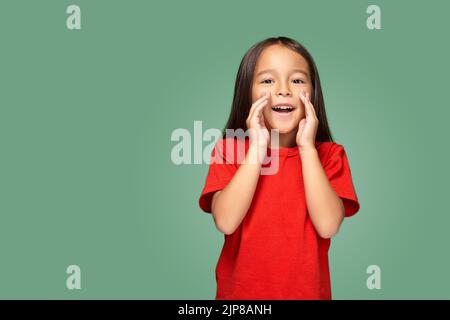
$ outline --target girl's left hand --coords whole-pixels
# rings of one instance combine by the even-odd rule
[[[314,107],[310,101],[310,95],[302,90],[300,94],[300,98],[303,103],[305,110],[306,116],[299,122],[298,131],[296,137],[296,142],[298,146],[302,149],[311,148],[315,148],[315,139],[319,122],[315,112]]]

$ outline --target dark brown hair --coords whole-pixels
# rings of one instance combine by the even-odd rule
[[[328,141],[333,142],[331,133],[328,125],[318,70],[312,57],[305,47],[293,39],[285,37],[271,37],[257,43],[250,48],[244,56],[240,64],[236,78],[233,101],[229,118],[223,132],[223,137],[226,137],[226,129],[238,129],[247,130],[246,122],[251,106],[251,92],[253,81],[254,72],[257,60],[264,49],[271,45],[280,44],[300,54],[308,63],[311,75],[311,79],[313,88],[313,92],[311,96],[311,101],[314,107],[319,123],[317,131],[316,140],[322,142]]]

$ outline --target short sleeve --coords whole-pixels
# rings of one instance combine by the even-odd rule
[[[338,196],[342,199],[345,209],[345,217],[349,217],[352,216],[359,211],[360,207],[359,201],[353,183],[348,159],[345,150],[343,146],[332,142],[328,154],[328,155],[323,166],[332,187]]]
[[[225,139],[220,139],[216,144],[212,151],[209,167],[204,187],[199,198],[199,205],[202,210],[207,213],[211,213],[212,198],[215,192],[223,189],[233,177],[239,166],[239,160],[245,157],[245,144],[238,143],[236,139],[230,138]],[[238,147],[239,144],[242,148]]]

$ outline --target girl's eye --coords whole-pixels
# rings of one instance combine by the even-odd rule
[[[296,79],[294,80],[293,80],[295,84],[301,84],[305,83],[305,81],[301,79]],[[261,83],[268,84],[272,83],[274,81],[271,79],[266,79],[262,81],[261,82]]]

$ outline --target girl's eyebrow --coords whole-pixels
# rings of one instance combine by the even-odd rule
[[[263,70],[257,73],[256,76],[258,76],[265,73],[276,73],[276,70],[274,69],[265,69],[267,70]],[[301,69],[295,69],[291,71],[293,72],[291,73],[299,72],[297,73],[302,73],[307,76],[308,76],[308,73],[305,71]]]

